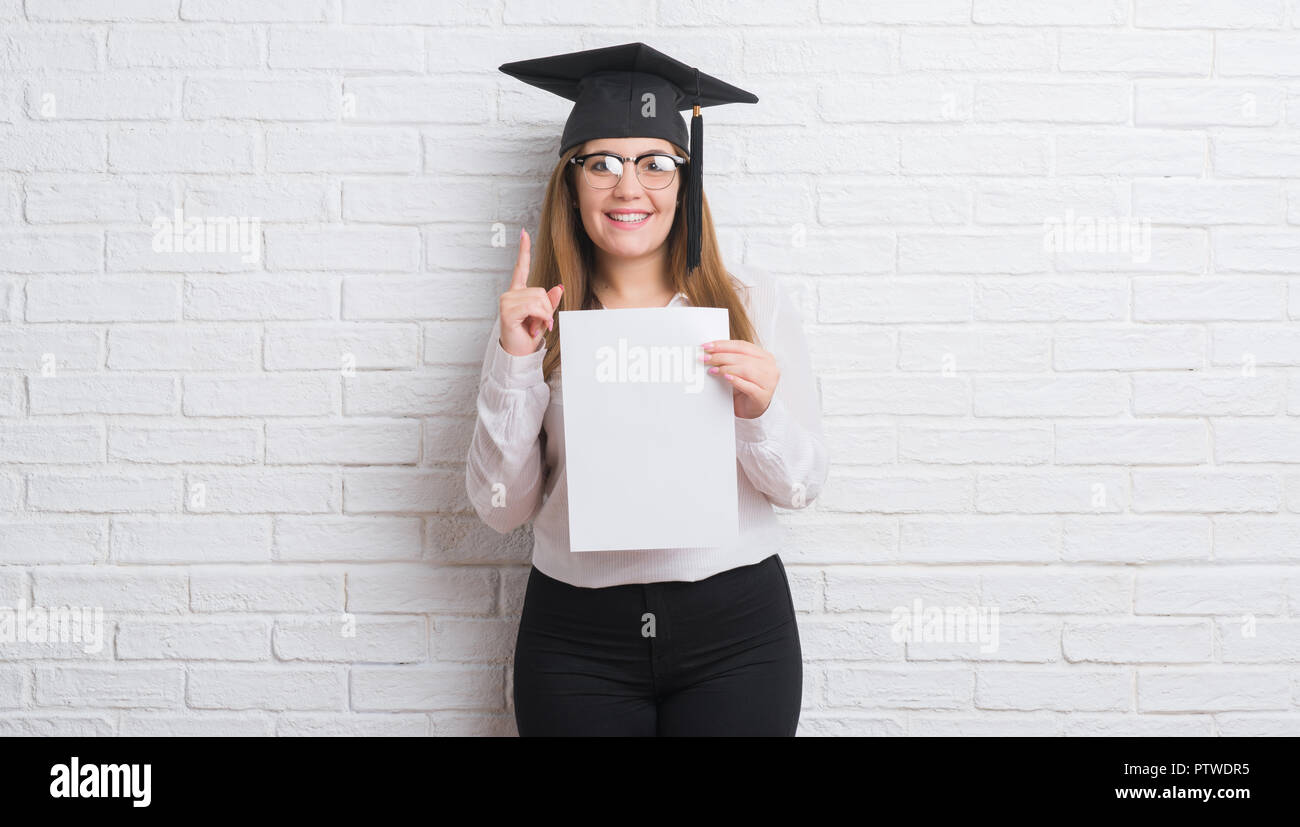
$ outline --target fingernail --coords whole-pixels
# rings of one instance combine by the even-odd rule
[[[547,325],[547,329],[549,330],[553,330],[553,322],[550,320],[548,320]]]
[[[708,371],[709,374],[715,375],[719,372],[719,368],[717,367],[711,367]]]
[[[702,345],[703,349],[712,351],[713,347],[713,342],[709,342]]]
[[[707,354],[704,354],[699,357],[699,362],[707,362],[711,359],[711,355]]]

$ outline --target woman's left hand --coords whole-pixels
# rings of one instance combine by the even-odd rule
[[[709,365],[709,373],[733,386],[733,404],[735,416],[746,419],[758,418],[767,410],[781,375],[774,356],[766,350],[745,340],[718,340],[702,345],[708,355],[703,361]]]

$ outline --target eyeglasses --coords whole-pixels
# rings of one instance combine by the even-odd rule
[[[604,153],[593,153],[571,158],[569,162],[582,166],[585,178],[591,187],[599,189],[612,188],[620,181],[624,170],[623,161],[632,162],[637,178],[643,186],[649,189],[663,189],[673,182],[678,166],[688,163],[686,158],[666,153],[658,152],[644,154],[633,158]]]

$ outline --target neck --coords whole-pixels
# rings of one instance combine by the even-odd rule
[[[598,247],[596,251],[596,272],[593,285],[603,299],[602,304],[616,303],[620,306],[656,306],[664,304],[661,298],[673,291],[667,272],[667,245],[666,244],[639,257],[612,256]]]

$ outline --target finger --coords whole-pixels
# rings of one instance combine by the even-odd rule
[[[527,312],[523,314],[515,324],[531,338],[536,339],[540,332],[547,329],[547,323],[546,318],[542,316],[534,308],[530,308]]]
[[[530,261],[531,241],[525,229],[521,228],[520,242],[518,254],[510,285],[511,289],[518,289],[526,287],[530,268]]]
[[[707,353],[743,353],[758,357],[763,356],[769,352],[750,342],[743,340],[715,340],[706,344],[712,344],[711,348],[704,348]]]
[[[734,374],[727,374],[728,379],[723,379],[734,386],[738,391],[756,399],[761,399],[765,393],[764,389],[760,386],[749,380]]]
[[[750,363],[758,361],[755,357],[747,354],[742,354],[735,352],[721,352],[710,354],[706,352],[707,359],[702,360],[702,363],[711,366],[719,366]]]
[[[531,333],[533,328],[531,323],[535,320],[545,326],[547,322],[553,319],[554,313],[554,308],[546,297],[545,293],[538,288],[536,293],[523,293],[517,297],[513,297],[506,312],[510,317],[518,319],[518,324]]]
[[[532,339],[536,339],[540,333],[548,328],[548,316],[544,315],[536,304],[530,304],[519,320],[518,324]]]
[[[542,325],[549,328],[553,326],[554,318],[555,308],[547,298],[540,298],[530,304],[530,315],[536,317]]]
[[[531,338],[535,340],[545,335],[552,325],[549,323],[548,319],[537,314],[531,314],[527,317],[526,326]]]
[[[514,324],[526,333],[531,337],[535,337],[537,326],[537,321],[532,313],[526,308],[515,310],[514,313],[516,320]]]
[[[552,308],[558,308],[562,297],[563,285],[560,284],[553,287],[546,293],[551,303]]]
[[[718,368],[718,373],[712,374],[725,381],[730,381],[727,377],[737,377],[756,387],[765,388],[768,382],[763,373],[757,370],[751,365],[731,365],[724,368]]]

